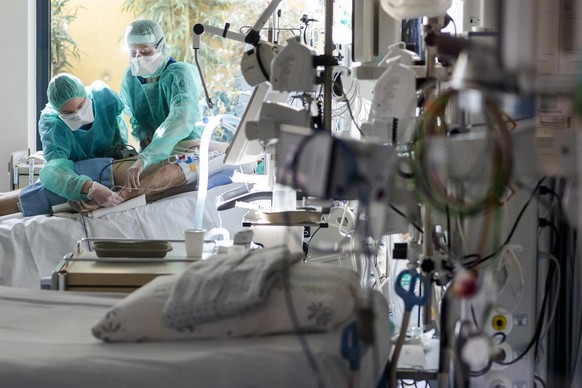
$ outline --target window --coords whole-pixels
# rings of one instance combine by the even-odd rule
[[[221,27],[228,21],[233,31],[246,32],[258,18],[269,3],[265,0],[208,0],[199,2],[184,0],[51,0],[51,76],[64,71],[74,74],[87,84],[100,79],[118,92],[125,71],[128,65],[128,56],[124,46],[123,37],[126,26],[137,18],[151,18],[160,21],[170,47],[170,53],[176,60],[194,63],[190,40],[193,24],[200,23]],[[211,98],[217,107],[210,113],[201,94],[201,107],[204,114],[219,113],[240,114],[245,108],[236,102],[248,87],[238,74],[239,64],[245,46],[241,43],[204,35],[199,59]],[[306,24],[301,21],[303,14],[318,20],[319,31],[323,31],[323,1],[283,0],[278,11],[270,20],[269,26],[275,23],[282,29],[272,36],[282,42],[293,35],[303,33]],[[39,93],[45,96],[47,87],[39,84]],[[265,30],[264,37],[268,35]]]

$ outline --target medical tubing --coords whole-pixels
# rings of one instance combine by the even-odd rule
[[[491,183],[484,196],[470,203],[466,202],[450,193],[445,182],[441,181],[439,175],[427,156],[432,137],[446,135],[446,129],[444,123],[445,110],[451,97],[456,96],[458,92],[452,89],[445,92],[429,105],[418,122],[417,131],[417,138],[414,145],[415,181],[417,191],[423,200],[438,210],[444,212],[447,206],[450,212],[456,215],[472,216],[493,207],[503,195],[511,176],[513,163],[509,130],[504,119],[503,114],[489,98],[485,97],[485,107],[484,111],[490,135],[493,156],[492,160]]]
[[[359,253],[361,259],[363,257],[363,268],[361,283],[362,288],[367,288],[369,283],[370,271],[370,261],[367,256],[366,254]]]
[[[220,236],[221,237],[220,241],[221,240],[227,241],[230,240],[230,234],[228,230],[222,227],[215,227],[207,232],[205,235],[204,239],[206,240],[215,239],[214,237],[216,237]]]
[[[196,206],[195,210],[194,225],[194,229],[202,229],[202,224],[204,213],[204,208],[208,185],[208,164],[209,147],[211,136],[215,128],[220,124],[221,116],[212,116],[209,121],[205,126],[201,139],[200,146],[200,153],[198,175],[198,189]]]

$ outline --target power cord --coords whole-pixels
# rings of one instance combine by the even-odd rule
[[[523,215],[529,206],[539,189],[541,185],[545,178],[540,179],[537,184],[532,191],[530,196],[520,211],[507,237],[503,243],[492,253],[482,258],[477,254],[465,255],[464,259],[474,258],[474,260],[465,264],[468,268],[472,268],[496,256],[511,240]]]

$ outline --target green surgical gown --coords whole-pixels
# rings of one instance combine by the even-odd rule
[[[176,145],[179,141],[189,139],[199,139],[201,135],[201,128],[196,128],[196,122],[200,120],[198,84],[199,80],[196,68],[189,63],[177,62],[170,62],[160,75],[159,80],[149,83],[140,83],[140,77],[133,76],[128,68],[121,86],[120,96],[127,107],[126,113],[130,116],[130,121],[132,128],[132,135],[139,141],[151,135],[151,143],[138,155],[144,165],[144,169],[152,164],[160,162],[168,158]]]
[[[91,180],[88,176],[78,175],[74,172],[73,163],[78,161],[103,157],[113,157],[114,148],[118,145],[124,145],[127,141],[127,128],[122,117],[124,106],[118,95],[104,83],[100,81],[96,81],[86,89],[92,100],[94,119],[90,129],[80,129],[73,131],[60,119],[56,111],[48,103],[41,113],[38,126],[46,162],[40,173],[40,180],[47,189],[72,201],[87,198],[79,192],[85,182]]]

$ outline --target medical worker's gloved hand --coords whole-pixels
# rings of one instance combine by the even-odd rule
[[[139,158],[127,171],[127,177],[125,186],[129,189],[135,189],[139,188],[140,184],[140,176],[143,170],[143,163]]]
[[[125,201],[123,197],[122,197],[105,186],[97,182],[93,182],[90,190],[87,196],[89,199],[94,201],[101,206],[105,207],[109,207],[117,205]]]

